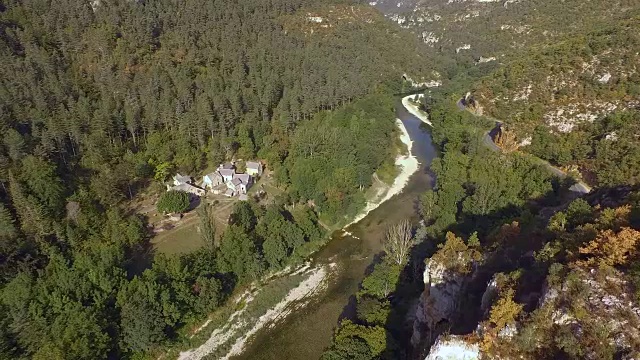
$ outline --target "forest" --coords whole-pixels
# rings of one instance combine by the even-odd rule
[[[426,65],[419,59],[419,41],[404,37],[376,11],[359,11],[360,16],[326,30],[330,36],[305,32],[308,12],[337,15],[360,5],[338,0],[201,1],[65,1],[53,3],[39,0],[9,1],[0,3],[0,203],[0,358],[69,359],[143,358],[183,339],[186,324],[196,323],[223,304],[232,292],[265,274],[302,260],[320,246],[326,235],[317,218],[332,224],[343,221],[365,203],[361,192],[370,185],[374,171],[387,181],[394,176],[393,158],[398,151],[391,93],[400,89],[402,72],[421,73]],[[272,171],[286,194],[267,207],[250,202],[236,206],[226,231],[216,227],[206,206],[198,210],[205,247],[195,253],[179,256],[153,256],[145,217],[129,211],[128,202],[144,191],[162,191],[163,184],[174,172],[198,172],[228,159],[260,157]],[[185,197],[176,193],[161,209],[185,208]]]
[[[637,122],[635,110],[612,114],[600,121],[578,127],[575,133],[556,135],[541,127],[535,131],[532,143],[518,152],[495,152],[483,145],[483,136],[494,124],[455,105],[460,96],[450,87],[426,92],[424,106],[433,124],[431,135],[441,154],[429,166],[437,180],[433,188],[419,197],[420,224],[409,229],[404,252],[397,263],[399,248],[386,245],[394,242],[397,224],[390,227],[383,253],[362,282],[357,297],[356,317],[341,320],[322,359],[389,359],[425,357],[437,338],[441,347],[452,341],[452,351],[461,351],[461,344],[476,347],[478,356],[532,359],[583,359],[589,357],[612,359],[636,353],[640,348],[635,332],[617,343],[613,341],[629,334],[625,324],[635,328],[638,318],[628,312],[640,299],[640,280],[638,269],[640,262],[640,207],[636,173],[640,167],[635,160],[640,152],[634,147]],[[573,182],[570,178],[559,179],[526,152],[554,161],[592,165],[598,180],[598,190],[582,198],[568,190]],[[421,325],[408,321],[423,308],[409,305],[418,298],[422,303],[427,317],[441,310],[442,299],[429,298],[429,288],[442,296],[451,296],[452,312],[434,319],[437,323]],[[613,298],[628,302],[629,307],[614,308],[608,305]],[[431,270],[440,276],[435,284],[422,281]],[[561,161],[551,156],[565,155]]]
[[[638,74],[635,69],[638,59],[637,51],[640,47],[639,17],[636,11],[624,12],[625,19],[591,27],[576,35],[510,53],[506,64],[487,76],[476,80],[472,90],[474,96],[483,108],[484,114],[499,119],[512,126],[520,140],[532,135],[535,128],[542,125],[559,132],[571,132],[575,126],[597,120],[614,111],[637,107],[637,101],[640,91]]]
[[[572,133],[552,133],[543,127],[537,127],[534,131],[531,144],[522,149],[558,165],[569,167],[577,167],[581,173],[587,176],[589,181],[600,186],[636,185],[640,180],[640,148],[637,141],[638,127],[640,123],[640,112],[636,110],[613,112],[597,122],[581,124]]]

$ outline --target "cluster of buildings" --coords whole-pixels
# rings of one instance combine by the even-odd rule
[[[235,163],[229,163],[221,164],[214,172],[204,175],[200,186],[194,185],[192,177],[176,174],[173,178],[173,185],[168,185],[166,189],[182,191],[201,197],[205,195],[207,190],[215,194],[222,194],[230,197],[235,196],[239,196],[246,199],[247,192],[253,184],[254,177],[261,176],[263,171],[262,163],[249,161],[246,164],[246,173],[237,173]]]

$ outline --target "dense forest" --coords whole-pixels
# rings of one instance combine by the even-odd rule
[[[306,257],[319,246],[325,235],[317,216],[337,224],[363,206],[362,190],[371,184],[374,171],[388,180],[394,176],[393,158],[397,151],[391,92],[399,88],[403,72],[420,73],[425,65],[415,49],[421,45],[391,26],[378,12],[344,1],[275,0],[271,1],[67,1],[55,3],[37,0],[0,2],[0,130],[0,286],[0,358],[71,359],[138,358],[182,338],[185,324],[200,320],[223,303],[235,288]],[[152,256],[145,218],[128,211],[127,202],[143,191],[159,188],[175,171],[196,172],[230,158],[263,158],[286,194],[267,207],[250,202],[235,207],[227,230],[217,229],[206,205],[197,210],[205,248],[183,256]],[[308,31],[310,13],[335,21],[322,31]],[[342,180],[330,184],[324,180],[330,175]],[[179,193],[175,201],[185,203]]]

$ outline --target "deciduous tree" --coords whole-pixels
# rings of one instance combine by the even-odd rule
[[[162,194],[159,199],[157,203],[157,208],[159,212],[170,213],[181,213],[187,210],[190,204],[190,195],[186,192],[174,190],[170,190]]]

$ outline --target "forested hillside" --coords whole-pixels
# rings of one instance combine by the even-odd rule
[[[579,198],[563,189],[568,185],[546,175],[544,168],[534,166],[528,173],[515,174],[505,189],[518,190],[520,180],[531,193],[529,201],[500,204],[483,215],[477,211],[485,192],[478,179],[484,179],[499,190],[505,178],[513,175],[510,168],[527,158],[520,153],[498,154],[498,168],[483,177],[474,176],[473,163],[491,161],[492,156],[462,162],[473,150],[448,144],[458,144],[460,137],[455,133],[443,136],[444,155],[434,168],[440,179],[434,195],[428,192],[422,198],[422,216],[427,226],[422,231],[439,246],[430,248],[424,261],[424,289],[415,317],[412,343],[415,355],[435,359],[449,352],[471,359],[488,358],[557,359],[630,359],[640,354],[640,344],[636,331],[638,320],[638,268],[640,237],[638,218],[638,188],[634,177],[620,176],[616,183],[604,184],[592,194]],[[452,107],[434,105],[430,113],[434,122],[473,128],[472,121],[459,121],[470,115]],[[443,233],[432,233],[442,228],[429,224],[430,219],[444,213],[438,206],[444,200],[457,198],[460,205],[451,212],[450,224]],[[614,165],[600,159],[595,162],[610,167],[611,177],[629,169],[638,170],[638,164],[619,163]],[[504,190],[489,197],[491,205],[498,199],[510,199]],[[628,148],[621,144],[608,144],[610,151]],[[458,182],[462,177],[461,167],[467,167],[468,180]]]
[[[639,191],[636,184],[639,165],[628,160],[628,155],[637,158],[638,152],[623,134],[627,126],[638,126],[634,118],[611,117],[595,133],[620,126],[620,143],[600,138],[596,148],[608,157],[628,151],[618,162],[598,157],[592,162],[602,168],[603,184],[586,197],[569,191],[572,180],[557,178],[543,165],[528,154],[495,152],[485,145],[483,136],[492,124],[454,105],[459,97],[444,90],[429,92],[429,119],[434,125],[432,136],[442,155],[430,165],[437,180],[434,188],[419,197],[420,225],[412,232],[408,225],[391,226],[384,240],[384,253],[363,281],[356,297],[356,317],[342,320],[335,330],[333,341],[322,359],[494,359],[632,359],[640,355],[640,335],[636,330],[640,321],[638,265],[640,261]]]
[[[403,27],[411,30],[429,46],[429,56],[439,56],[449,75],[455,74],[456,63],[470,65],[480,62],[502,61],[502,58],[518,50],[525,49],[540,43],[551,43],[558,40],[562,40],[573,34],[580,34],[618,20],[628,18],[638,5],[636,0],[594,1],[567,0],[563,1],[528,0],[495,0],[491,1],[471,0],[454,1],[446,0],[378,0],[371,2],[391,19]]]
[[[640,43],[640,18],[635,17],[556,43],[537,46],[512,57],[510,61],[490,75],[477,82],[472,89],[472,100],[475,111],[506,122],[504,130],[522,150],[564,167],[578,170],[586,180],[593,184],[610,186],[627,183],[636,185],[639,154],[635,144],[637,140],[637,110],[640,105],[640,76],[638,71]]]
[[[558,132],[570,132],[577,124],[595,121],[616,110],[623,110],[640,106],[640,75],[638,65],[640,61],[640,16],[557,42],[534,47],[511,57],[507,63],[490,76],[475,85],[473,95],[483,112],[506,122],[523,138],[531,134],[536,125],[544,125]]]
[[[393,175],[393,157],[396,153],[393,108],[388,94],[399,86],[402,73],[420,74],[427,66],[416,50],[420,45],[369,8],[343,1],[274,0],[270,1],[55,1],[6,1],[0,4],[0,250],[0,322],[0,358],[71,359],[141,358],[183,338],[185,325],[200,320],[223,303],[236,287],[307,256],[323,240],[317,214],[338,223],[364,203],[358,192],[371,183],[371,175],[379,169]],[[268,207],[246,202],[235,209],[224,235],[211,226],[203,230],[208,246],[187,256],[154,257],[149,248],[146,218],[129,212],[126,203],[148,187],[159,189],[175,171],[196,172],[231,158],[263,158],[287,194]],[[320,17],[328,19],[324,33],[307,31]],[[197,212],[204,225],[212,218],[205,205]],[[342,180],[331,184],[319,180],[336,175]],[[334,159],[332,163],[320,162],[313,154]],[[302,203],[293,210],[287,207],[292,203]]]
[[[626,177],[635,178],[632,163],[636,163],[634,147],[621,144],[616,152],[624,165],[614,171],[605,146],[596,144],[606,137],[615,142],[622,129],[606,119],[619,118],[633,118],[634,110],[640,106],[640,93],[638,71],[640,44],[638,1],[525,1],[422,1],[412,2],[380,1],[376,4],[388,17],[421,36],[428,46],[427,54],[435,59],[434,68],[440,72],[444,87],[463,96],[469,91],[468,105],[477,113],[504,123],[502,135],[508,134],[514,146],[570,170],[575,169],[591,184],[620,184]],[[630,123],[623,138],[637,136]]]

